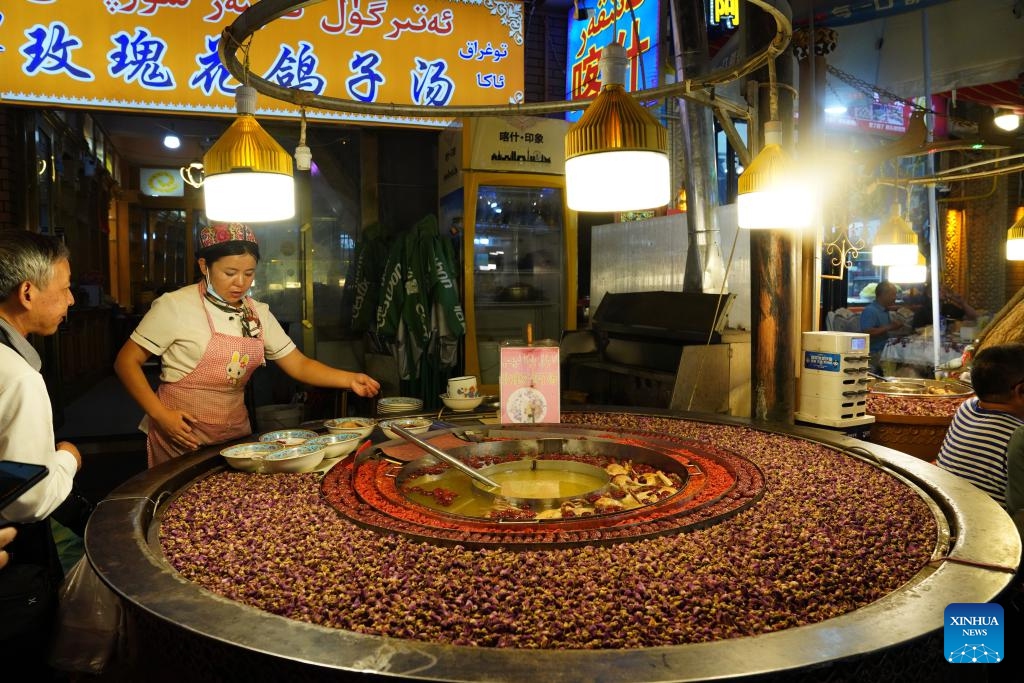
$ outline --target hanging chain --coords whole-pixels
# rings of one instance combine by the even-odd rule
[[[827,67],[828,72],[836,77],[841,81],[872,98],[876,96],[888,101],[901,103],[916,110],[922,110],[927,113],[938,114],[933,110],[927,109],[910,99],[904,98],[861,79],[849,73],[843,71],[830,64]]]
[[[826,66],[827,72],[846,84],[873,99],[877,96],[883,100],[896,103],[900,103],[912,110],[943,117],[950,121],[973,127],[978,125],[978,122],[953,116],[952,114],[938,112],[931,108],[923,106],[910,99],[902,97],[861,79],[830,64]]]

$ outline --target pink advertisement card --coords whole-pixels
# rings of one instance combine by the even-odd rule
[[[559,350],[558,346],[536,347],[501,347],[500,352],[501,423],[560,423],[560,375]]]

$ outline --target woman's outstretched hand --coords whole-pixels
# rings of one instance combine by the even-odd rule
[[[378,394],[380,390],[380,383],[371,377],[363,373],[354,373],[350,385],[350,390],[362,397],[372,397]]]

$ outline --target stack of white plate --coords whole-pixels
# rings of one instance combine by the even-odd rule
[[[377,411],[379,415],[391,415],[418,411],[422,409],[423,403],[421,399],[409,397],[389,397],[379,399],[377,406]]]

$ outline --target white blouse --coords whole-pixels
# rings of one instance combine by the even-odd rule
[[[154,355],[161,356],[161,382],[176,382],[194,370],[202,357],[211,338],[211,334],[205,313],[210,314],[217,332],[234,336],[242,336],[242,321],[240,316],[227,313],[214,306],[199,295],[198,284],[185,287],[157,298],[131,335],[131,340]],[[266,358],[272,360],[281,359],[297,347],[270,311],[268,304],[255,301],[256,311],[261,323]]]

